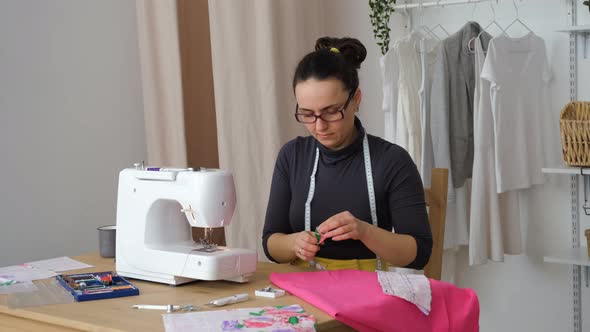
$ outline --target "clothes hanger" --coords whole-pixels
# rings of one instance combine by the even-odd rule
[[[493,19],[486,27],[482,29],[478,35],[470,40],[468,45],[469,51],[470,52],[474,52],[474,46],[472,46],[472,45],[476,39],[480,38],[484,31],[489,33],[489,28],[493,25],[497,27],[501,32],[502,34],[506,34],[506,29],[502,28],[502,26],[497,22],[495,9],[491,1],[490,2],[490,9],[492,13],[492,17]],[[498,0],[496,0],[496,5],[498,2]]]
[[[482,30],[478,36],[478,38],[479,38],[481,34],[485,31],[487,32],[489,28],[493,25],[494,25],[503,33],[505,33],[505,29],[502,28],[496,20],[495,20],[491,22]]]
[[[423,24],[423,14],[424,16],[423,9],[423,0],[419,0],[418,7],[418,26],[414,31],[418,32],[421,30],[425,31],[428,34],[432,35],[432,31]],[[423,36],[421,36],[421,39],[423,39]]]
[[[430,28],[423,24],[423,12],[422,1],[424,0],[420,0],[418,9],[419,13],[419,26],[413,31],[419,32],[421,31],[426,34],[421,36],[421,40],[423,40],[428,36],[437,39],[441,40],[440,39],[433,30],[435,29]]]
[[[471,21],[475,22],[475,12],[477,8],[477,3],[478,2],[474,3],[472,11],[472,19]],[[468,1],[471,2],[471,0]]]
[[[437,24],[437,25],[430,29],[433,31],[438,28],[444,32],[447,38],[448,36],[449,38],[450,34],[441,24]]]
[[[441,39],[434,33],[432,29],[423,24],[423,6],[422,4],[423,0],[420,0],[419,3],[418,9],[419,13],[419,22],[420,24],[417,29],[419,31],[417,32],[422,31],[426,33],[420,36],[420,40],[423,41],[425,40],[427,36],[431,36],[429,37],[439,40]],[[421,55],[420,45],[415,43],[414,48],[415,48],[417,53]]]
[[[434,32],[437,28],[441,30],[445,33],[446,37],[450,36],[449,32],[440,24],[438,24],[431,28],[430,28],[423,26],[421,27],[425,28],[425,30],[429,32],[429,35],[438,40],[441,40],[441,38]],[[440,4],[440,0],[437,0],[436,5],[437,6],[441,8],[442,8],[445,6]]]
[[[507,26],[504,30],[504,34],[509,37],[510,37],[508,33],[507,34],[508,29],[516,23],[518,23],[522,26],[530,32],[528,33],[533,33],[533,32],[524,22],[520,20],[519,16],[518,7],[515,0],[512,0],[515,9],[516,15],[515,20]]]
[[[433,38],[439,40],[440,40],[439,36],[434,33],[434,28],[432,28],[432,29],[424,25],[419,28],[425,31],[425,32]]]
[[[473,37],[468,41],[467,45],[467,49],[469,54],[474,54],[475,52],[474,42],[477,37],[478,39],[480,35],[483,30],[483,28],[478,35],[479,36]],[[470,22],[476,22],[475,19],[475,12],[477,7],[477,3],[474,3],[472,11],[471,20]],[[472,0],[467,1],[470,3],[471,1]]]
[[[478,38],[480,37],[483,32],[488,30],[492,25],[494,25],[504,33],[505,33],[505,29],[501,27],[501,25],[497,22],[495,9],[491,1],[490,3],[490,9],[492,13],[492,16],[493,20],[482,30],[478,36]]]

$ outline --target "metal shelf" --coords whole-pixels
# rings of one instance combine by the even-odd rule
[[[580,25],[568,27],[561,29],[555,31],[559,32],[573,32],[590,33],[590,24],[586,24],[588,25]]]
[[[570,248],[566,249],[544,256],[544,262],[552,263],[573,265],[586,266],[590,266],[590,258],[588,255],[588,251],[586,247],[580,247],[578,248]]]
[[[590,24],[585,24],[587,25],[575,25],[558,30],[556,32],[578,33],[582,34],[584,39],[583,49],[584,51],[584,56],[585,60],[587,58],[588,48],[588,41],[590,38]]]
[[[542,168],[542,172],[548,174],[560,174],[581,175],[590,175],[590,168],[576,167],[570,167],[564,166],[562,167],[554,167]]]

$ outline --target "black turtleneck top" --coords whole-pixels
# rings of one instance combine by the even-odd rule
[[[310,184],[310,177],[314,164],[316,147],[319,147],[320,155],[316,177],[316,187],[311,206],[311,230],[333,215],[347,210],[361,220],[372,224],[364,162],[362,141],[366,131],[357,117],[354,121],[358,131],[357,137],[352,144],[340,150],[332,151],[323,146],[312,136],[295,138],[283,146],[278,155],[273,175],[262,238],[264,251],[268,258],[275,261],[268,251],[267,240],[274,233],[290,234],[305,230],[304,212]],[[417,257],[407,267],[421,270],[428,262],[432,249],[432,238],[425,203],[423,186],[417,167],[409,155],[403,148],[372,135],[368,135],[368,139],[376,200],[378,227],[413,236],[417,243]],[[375,258],[375,254],[371,251],[359,240],[332,241],[328,239],[318,252],[316,256],[331,259],[364,259]]]

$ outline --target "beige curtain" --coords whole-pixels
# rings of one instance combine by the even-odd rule
[[[213,72],[220,166],[233,172],[236,185],[238,204],[232,223],[226,231],[227,246],[257,249],[260,260],[265,258],[261,245],[261,237],[271,180],[277,153],[283,144],[298,135],[307,135],[303,127],[296,123],[292,115],[295,105],[291,84],[292,76],[298,60],[313,48],[316,39],[322,35],[322,13],[321,2],[313,0],[305,1],[275,0],[209,0],[209,10]]]
[[[146,130],[147,162],[152,165],[186,167],[187,163],[184,122],[181,73],[176,0],[141,0],[136,2],[138,31],[143,92],[145,125]]]

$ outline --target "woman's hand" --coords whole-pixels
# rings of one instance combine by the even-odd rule
[[[317,244],[317,240],[313,232],[303,231],[296,234],[295,239],[293,242],[293,250],[296,256],[301,259],[305,261],[309,261],[313,259],[320,248]]]
[[[371,225],[363,221],[358,219],[348,211],[344,211],[331,217],[318,226],[317,229],[324,238],[330,238],[335,241],[347,240],[348,239],[360,240],[362,241]]]

